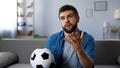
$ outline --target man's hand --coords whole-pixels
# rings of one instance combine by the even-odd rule
[[[81,33],[81,36],[78,32],[74,32],[70,34],[69,34],[66,36],[65,36],[64,40],[70,43],[71,45],[77,53],[78,56],[80,60],[81,65],[82,63],[83,68],[93,68],[93,62],[91,58],[87,56],[85,52],[82,47],[82,41],[84,36],[84,32]]]
[[[82,40],[84,36],[84,32],[81,33],[81,36],[78,32],[74,32],[70,34],[69,34],[66,36],[65,36],[64,40],[68,42],[69,42],[76,52],[80,51],[82,48]]]

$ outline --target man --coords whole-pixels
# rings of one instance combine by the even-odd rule
[[[55,68],[92,68],[94,67],[94,63],[95,49],[95,42],[92,36],[85,32],[83,32],[77,28],[77,24],[78,24],[80,18],[76,9],[76,8],[71,5],[66,5],[62,6],[59,10],[59,17],[63,30],[62,30],[59,32],[54,34],[48,38],[48,42],[46,47],[51,50],[51,51],[55,57]]]

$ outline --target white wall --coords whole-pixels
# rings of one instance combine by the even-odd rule
[[[58,11],[61,6],[65,4],[70,4],[76,7],[78,10],[80,17],[81,17],[80,22],[78,27],[82,30],[87,32],[92,35],[95,39],[103,39],[102,26],[104,21],[105,23],[106,21],[111,23],[112,24],[116,24],[120,21],[115,20],[114,17],[114,10],[118,8],[120,8],[120,0],[106,0],[105,1],[107,1],[107,11],[94,11],[94,1],[96,0],[35,0],[35,7],[34,9],[35,13],[34,17],[35,15],[35,33],[41,35],[46,35],[48,36],[52,34],[61,30],[62,29],[61,26],[60,22],[58,18]],[[93,9],[93,16],[89,17],[86,17],[86,9],[88,8]],[[101,0],[103,1],[104,1],[104,0]]]

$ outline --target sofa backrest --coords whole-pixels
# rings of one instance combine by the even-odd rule
[[[99,40],[101,41],[96,41],[96,51],[95,64],[99,65],[103,64],[101,65],[117,65],[118,63],[117,59],[118,57],[119,55],[120,57],[120,41],[118,40],[114,41],[116,40]]]

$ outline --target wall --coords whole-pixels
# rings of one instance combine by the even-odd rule
[[[58,18],[58,10],[62,5],[66,4],[70,4],[75,6],[78,10],[80,17],[81,17],[80,22],[78,26],[81,30],[85,31],[92,35],[95,39],[103,39],[102,26],[104,22],[109,22],[113,25],[119,24],[117,23],[120,22],[120,21],[114,19],[114,10],[118,8],[120,8],[120,0],[106,0],[105,1],[107,1],[107,11],[94,11],[94,1],[96,0],[35,0],[35,10],[34,8],[35,14],[34,18],[35,20],[35,33],[41,35],[46,35],[48,36],[56,32],[62,30],[61,25]],[[89,8],[93,10],[93,15],[89,17],[86,17],[86,9],[90,9]],[[104,1],[104,0],[101,0],[103,1]]]

